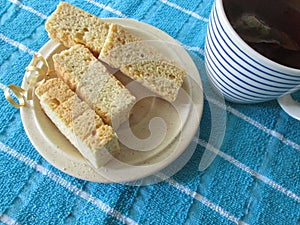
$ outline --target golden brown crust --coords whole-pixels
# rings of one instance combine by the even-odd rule
[[[35,92],[37,96],[41,96],[45,95],[46,92],[47,94],[47,98],[52,99],[56,99],[57,102],[55,103],[59,104],[66,101],[67,100],[73,96],[74,96],[74,93],[70,90],[65,88],[65,84],[61,82],[56,82],[58,81],[54,79],[50,79],[52,80],[49,80],[45,83],[37,88]]]
[[[110,24],[109,31],[106,39],[102,49],[100,58],[103,57],[104,57],[109,54],[109,52],[113,49],[120,48],[133,42],[140,42],[143,40],[140,38],[135,36],[129,32],[124,28],[120,25],[114,24]]]
[[[61,52],[58,54],[54,54],[52,58],[53,58],[54,67],[57,74],[74,92],[77,88],[82,79],[82,76],[88,71],[90,63],[97,60],[93,55],[88,49],[81,45],[75,45],[71,47],[71,48]]]
[[[103,20],[93,15],[86,12],[81,9],[70,4],[65,2],[60,2],[55,10],[46,22],[45,26],[47,31],[50,38],[55,40],[61,43],[66,47],[70,47],[76,44],[83,44],[89,48],[96,56],[98,56],[105,41],[108,31],[109,27],[109,23],[104,22]]]
[[[83,101],[77,97],[76,93],[72,92],[66,84],[60,78],[54,78],[47,81],[36,89],[36,94],[39,99],[43,109],[48,116],[57,127],[83,155],[85,157],[96,167],[103,166],[109,159],[110,155],[115,156],[119,154],[119,149],[116,134],[111,126],[105,125],[100,117]],[[66,93],[68,97],[62,98],[62,93]]]
[[[103,119],[105,123],[110,125],[113,124],[115,128],[121,123],[128,119],[130,110],[135,102],[135,97],[111,74],[107,70],[104,65],[99,62],[88,49],[81,45],[75,45],[69,49],[65,50],[60,53],[53,56],[54,66],[58,76],[74,91],[77,93],[80,98],[87,102],[90,107],[95,110],[98,115]]]

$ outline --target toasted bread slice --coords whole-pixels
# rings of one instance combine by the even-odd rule
[[[109,31],[107,37],[99,56],[99,59],[113,67],[119,69],[130,78],[139,82],[143,85],[163,98],[172,102],[177,98],[178,92],[183,83],[183,81],[186,76],[186,71],[181,68],[175,63],[165,57],[156,49],[149,45],[152,41],[144,41],[140,38],[134,35],[123,27],[116,24],[110,24]]]
[[[112,127],[105,124],[102,120],[85,102],[78,98],[76,94],[59,78],[54,78],[47,81],[38,87],[35,92],[40,101],[41,106],[45,113],[61,132],[79,151],[95,168],[103,167],[112,157],[116,157],[120,152],[117,136]]]
[[[142,41],[142,39],[133,35],[121,26],[116,24],[111,24],[109,30],[108,34],[102,49],[99,56],[99,59],[114,68],[120,68],[125,65],[127,65],[133,62],[138,61],[144,57],[151,57],[153,52],[145,52],[150,50],[150,48],[146,48]]]
[[[135,98],[126,88],[126,87],[111,74],[108,71],[105,66],[98,61],[88,49],[81,45],[76,45],[68,49],[63,51],[53,56],[54,66],[58,76],[67,83],[70,88],[77,93],[80,98],[87,102],[104,121],[106,123],[116,128],[122,123],[128,119],[130,111],[135,102]]]
[[[70,47],[76,44],[83,44],[92,51],[94,55],[98,56],[105,41],[109,28],[109,23],[104,22],[102,19],[68,3],[64,2],[60,2],[55,10],[46,22],[45,26],[49,36],[52,39],[63,44],[65,47]]]

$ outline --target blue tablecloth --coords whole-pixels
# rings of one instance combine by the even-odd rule
[[[276,101],[251,105],[235,104],[221,101],[212,94],[205,94],[204,110],[200,126],[200,133],[193,140],[197,147],[189,162],[177,173],[161,182],[149,185],[106,184],[84,181],[65,174],[52,166],[37,152],[26,135],[20,117],[19,109],[12,107],[6,100],[3,93],[8,84],[21,84],[25,69],[34,55],[49,39],[44,27],[46,20],[55,9],[59,1],[55,0],[42,1],[24,0],[0,0],[0,100],[1,104],[0,115],[0,222],[6,224],[183,224],[300,224],[300,122],[288,116],[280,107]],[[131,1],[127,0],[73,0],[67,1],[100,17],[118,17],[130,18],[148,23],[166,32],[180,43],[193,57],[201,75],[205,92],[210,93],[210,87],[206,80],[203,64],[203,53],[207,24],[213,1],[209,0],[194,1],[164,0]],[[213,140],[211,130],[218,126],[212,115],[213,109],[225,116],[220,128],[225,130],[219,140]],[[218,155],[205,171],[199,170],[199,165],[205,150],[214,152]]]

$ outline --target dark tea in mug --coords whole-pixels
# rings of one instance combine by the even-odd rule
[[[300,69],[300,0],[223,0],[224,9],[228,19],[235,30],[246,43],[258,52],[268,58],[280,64],[293,68]]]

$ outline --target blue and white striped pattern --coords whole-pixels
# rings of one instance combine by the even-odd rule
[[[273,62],[252,50],[236,33],[230,25],[225,15],[221,0],[217,0],[211,15],[208,30],[205,49],[206,63],[207,70],[212,83],[224,96],[227,99],[234,102],[249,103],[261,102],[275,99],[295,89],[300,86],[300,70],[285,67]]]
[[[202,119],[200,136],[194,138],[197,148],[193,156],[183,169],[169,179],[164,173],[157,174],[161,178],[168,178],[159,184],[144,186],[137,182],[135,186],[123,184],[101,184],[80,180],[67,175],[56,169],[44,160],[37,152],[27,138],[21,123],[19,111],[7,103],[2,93],[6,86],[12,83],[20,84],[26,67],[34,54],[48,39],[44,27],[45,18],[50,15],[58,1],[8,0],[1,0],[0,15],[0,100],[1,104],[0,117],[0,224],[109,224],[205,224],[222,224],[226,225],[237,224],[298,224],[300,220],[300,123],[285,114],[275,101],[255,105],[225,104],[213,96],[207,95]],[[133,1],[88,0],[84,1],[73,0],[69,2],[102,17],[125,17],[137,19],[159,27],[173,36],[188,50],[195,60],[203,79],[204,87],[208,88],[203,60],[204,41],[208,18],[213,0],[195,1],[163,0]],[[227,114],[226,132],[222,146],[218,148],[207,143],[210,135],[211,121],[210,110],[212,105]],[[200,172],[198,166],[205,148],[217,154],[216,159],[207,170]]]

